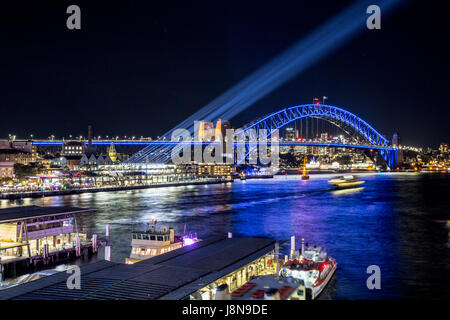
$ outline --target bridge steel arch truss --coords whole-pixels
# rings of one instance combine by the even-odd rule
[[[246,131],[253,128],[257,135],[259,135],[259,129],[266,129],[268,133],[267,137],[271,136],[274,131],[281,128],[294,121],[304,118],[310,117],[331,118],[350,127],[365,138],[369,144],[380,147],[385,147],[389,146],[389,141],[385,138],[366,122],[357,116],[350,112],[334,106],[318,104],[306,104],[287,108],[271,114],[236,131],[236,136],[243,139],[244,136],[250,136]]]
[[[336,125],[340,124],[349,128],[360,135],[366,140],[367,144],[379,150],[381,155],[387,163],[389,167],[394,168],[397,164],[397,150],[390,147],[389,141],[365,121],[351,112],[335,106],[319,104],[305,104],[291,107],[275,112],[246,125],[236,131],[236,137],[238,141],[255,141],[265,135],[265,139],[271,137],[275,130],[279,129],[294,121],[309,117],[317,117],[325,120],[329,120]],[[237,152],[247,152],[239,155],[240,162],[248,156],[255,146],[249,142],[246,147]],[[266,130],[261,137],[260,130]]]

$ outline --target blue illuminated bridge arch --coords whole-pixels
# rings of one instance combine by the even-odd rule
[[[346,144],[308,143],[302,143],[302,145],[313,145],[329,147],[343,147],[379,150],[382,156],[386,161],[389,167],[393,168],[397,166],[397,150],[391,147],[389,141],[369,124],[358,116],[344,109],[335,106],[320,104],[304,104],[283,109],[263,117],[244,126],[236,131],[237,139],[241,141],[251,140],[256,141],[260,134],[260,130],[265,130],[263,136],[270,138],[275,131],[284,127],[290,123],[305,118],[318,118],[329,122],[335,125],[351,136],[360,138],[361,143],[355,144]],[[280,143],[280,145],[289,145],[289,143]],[[293,146],[299,143],[292,143]]]
[[[270,114],[247,125],[242,128],[237,130],[236,134],[238,137],[246,135],[249,136],[250,132],[259,136],[259,131],[263,129],[267,130],[267,137],[271,136],[273,132],[285,126],[294,121],[309,117],[313,117],[329,121],[348,133],[355,132],[364,138],[368,144],[377,147],[388,147],[390,142],[371,126],[359,117],[352,113],[341,108],[329,105],[315,104],[306,104],[287,108]]]

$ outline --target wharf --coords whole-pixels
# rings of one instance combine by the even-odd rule
[[[91,240],[79,230],[77,220],[80,214],[93,212],[95,209],[63,206],[48,207],[32,206],[21,206],[0,210],[0,278],[14,277],[35,270],[40,267],[55,264],[61,261],[67,260],[81,256],[89,256],[96,253],[99,243],[95,234]]]
[[[184,299],[197,292],[201,289],[221,279],[236,279],[235,273],[238,269],[239,274],[251,265],[260,264],[262,259],[274,251],[275,240],[260,238],[214,238],[206,240],[130,265],[103,260],[99,262],[87,265],[81,267],[81,289],[68,289],[66,282],[70,274],[62,272],[27,283],[0,291],[0,299],[27,300],[70,300],[77,299],[100,300],[138,300],[142,299],[147,300],[159,299],[164,300],[175,300]]]

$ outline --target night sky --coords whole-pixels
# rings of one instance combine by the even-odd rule
[[[0,108],[0,139],[15,133],[19,138],[58,136],[86,136],[88,124],[92,124],[95,136],[148,136],[156,138],[180,122],[346,7],[351,1],[272,1],[268,2],[226,1],[54,1],[15,1],[2,1],[0,21]],[[268,95],[231,121],[235,128],[258,117],[285,107],[312,102],[313,97],[329,96],[328,104],[339,106],[357,114],[390,139],[393,132],[399,131],[405,144],[436,147],[440,142],[450,142],[449,113],[449,30],[445,10],[428,1],[413,1],[407,0],[388,16],[382,16],[381,30],[366,30],[357,38]],[[74,3],[81,7],[82,30],[68,30],[66,26],[66,7]]]

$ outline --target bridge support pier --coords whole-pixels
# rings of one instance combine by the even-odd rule
[[[392,169],[396,169],[398,166],[398,149],[391,149],[387,150],[382,150],[380,151],[383,158],[386,162],[389,168]]]

